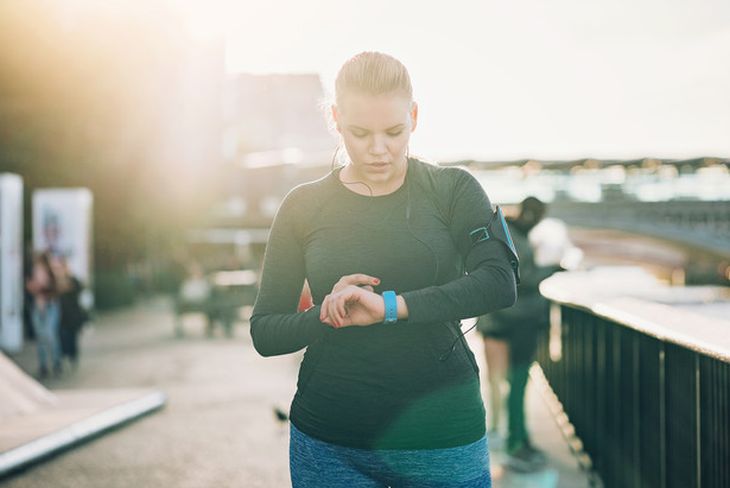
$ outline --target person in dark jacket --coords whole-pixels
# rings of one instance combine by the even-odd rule
[[[68,359],[74,369],[78,366],[79,353],[78,346],[78,340],[79,334],[84,324],[88,319],[88,314],[80,304],[80,297],[83,287],[77,277],[73,275],[68,266],[67,260],[63,257],[53,257],[52,264],[57,281],[58,298],[60,306],[60,325],[59,329],[60,347],[62,356]]]
[[[491,410],[490,429],[496,437],[500,421],[504,396],[504,379],[509,384],[509,393],[507,397],[508,415],[508,428],[506,448],[508,456],[506,464],[518,471],[531,471],[541,468],[545,463],[545,455],[532,445],[525,424],[524,398],[530,368],[536,353],[538,338],[548,325],[548,301],[539,293],[538,284],[559,269],[555,266],[543,267],[535,263],[534,251],[528,238],[529,232],[543,219],[546,209],[545,203],[534,197],[529,197],[521,202],[519,214],[515,219],[507,219],[511,236],[520,258],[520,282],[517,302],[513,307],[488,314],[479,318],[478,329],[484,337],[485,355],[487,360]]]
[[[259,292],[250,321],[254,348],[264,356],[287,354],[306,348],[291,409],[290,469],[293,487],[424,486],[479,488],[491,486],[484,411],[477,364],[459,326],[459,321],[512,305],[516,296],[516,278],[507,245],[493,238],[473,242],[470,233],[492,221],[491,203],[478,181],[464,169],[439,167],[408,156],[408,142],[418,117],[407,70],[399,61],[385,54],[366,52],[347,60],[337,76],[332,114],[350,160],[319,180],[298,186],[286,196],[276,215],[267,244]],[[310,287],[314,306],[297,312],[305,278]]]

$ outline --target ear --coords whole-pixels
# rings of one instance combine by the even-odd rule
[[[341,130],[338,118],[338,111],[336,105],[332,104],[331,107],[331,113],[336,129],[341,134]]]
[[[413,103],[412,101],[411,112],[411,132],[415,131],[416,127],[417,127],[418,111],[418,104],[414,101]]]

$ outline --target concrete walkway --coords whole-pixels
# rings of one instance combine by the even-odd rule
[[[52,391],[74,389],[89,391],[112,388],[159,389],[167,395],[167,406],[156,414],[74,448],[6,479],[3,485],[9,488],[47,486],[76,488],[107,487],[285,487],[290,485],[288,471],[288,425],[277,420],[273,412],[274,407],[287,409],[295,390],[300,354],[263,359],[253,350],[246,322],[237,323],[232,340],[225,338],[221,330],[206,338],[203,317],[189,316],[185,318],[185,338],[175,339],[173,318],[167,301],[155,299],[131,308],[101,316],[94,327],[86,330],[81,339],[82,358],[78,370],[44,384]],[[504,453],[492,452],[495,488],[588,487],[588,477],[580,472],[548,409],[535,388],[530,387],[527,394],[529,409],[528,421],[536,444],[547,451],[551,465],[542,472],[530,475],[516,475],[499,466]],[[35,373],[35,349],[31,343],[14,360],[29,373]],[[478,358],[483,361],[479,336],[471,331],[468,336]]]

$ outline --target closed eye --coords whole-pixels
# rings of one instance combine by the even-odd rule
[[[366,137],[370,135],[371,131],[361,127],[355,126],[349,126],[349,129],[353,136],[357,138],[362,138]],[[392,137],[396,137],[402,134],[404,129],[403,123],[398,125],[388,128],[385,132],[387,136]]]

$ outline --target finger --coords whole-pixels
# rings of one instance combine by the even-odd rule
[[[338,295],[338,299],[336,301],[336,307],[339,323],[344,323],[348,316],[348,306],[352,303],[357,303],[360,299],[360,294],[363,294],[362,288],[353,285]]]
[[[346,316],[340,324],[339,328],[343,328],[351,326],[353,323],[352,319]]]
[[[359,286],[367,285],[372,286],[376,286],[380,284],[380,279],[366,274],[360,273],[355,273],[357,274],[346,275],[340,278],[333,288],[333,293],[340,291],[346,287],[350,285]]]
[[[359,286],[366,285],[377,286],[380,282],[379,278],[369,275],[361,273],[357,273],[359,274],[349,275],[352,279],[352,284]]]
[[[342,324],[345,320],[346,316],[347,316],[346,301],[345,299],[341,299],[336,302],[336,307],[337,317],[338,323]]]
[[[349,308],[354,305],[360,302],[361,296],[363,292],[362,288],[356,286],[352,286],[345,295],[343,292],[341,300],[338,300],[338,312],[340,315],[340,323],[346,323],[350,324],[355,323],[349,315]]]
[[[338,329],[339,328],[347,327],[353,324],[353,320],[350,314],[350,308],[352,301],[343,297],[336,302],[337,320]]]
[[[374,288],[373,287],[369,285],[366,285],[362,287],[362,288],[370,292],[374,292]]]
[[[330,306],[331,299],[328,294],[323,301],[321,306],[320,315],[320,321],[325,324],[330,326],[335,327],[334,323],[329,315],[328,310]]]
[[[330,295],[326,295],[320,307],[320,321],[324,323],[326,319],[328,314],[327,313],[327,308]]]
[[[329,302],[328,307],[328,317],[332,322],[334,326],[339,327],[340,323],[337,317],[336,308],[337,296],[332,296]]]
[[[353,285],[339,294],[334,302],[335,306],[337,321],[340,326],[346,322],[348,317],[348,307],[350,303],[357,302],[359,301],[359,296],[362,292],[361,288]]]

